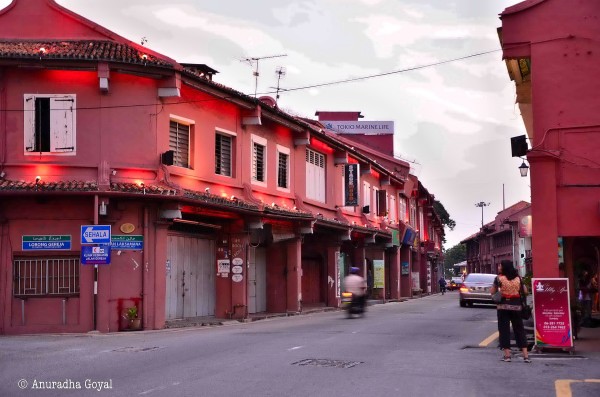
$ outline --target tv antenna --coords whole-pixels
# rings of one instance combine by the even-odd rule
[[[257,92],[257,88],[259,72],[259,61],[263,59],[267,59],[287,56],[287,54],[282,54],[280,55],[276,55],[257,57],[251,57],[245,58],[240,61],[245,62],[246,62],[252,66],[255,65],[255,69],[253,73],[253,74],[255,78],[255,91],[254,96],[256,99]]]
[[[277,74],[277,78],[276,97],[276,103],[279,98],[280,84],[280,82],[281,78],[285,76],[286,72],[285,67],[281,66],[278,66],[276,69],[275,73]]]

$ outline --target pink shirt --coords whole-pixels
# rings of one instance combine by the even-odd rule
[[[365,280],[360,276],[353,274],[349,274],[351,275],[346,276],[344,280],[344,286],[345,290],[357,296],[361,296],[365,294],[366,284]]]

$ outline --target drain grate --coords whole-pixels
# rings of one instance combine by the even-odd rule
[[[158,347],[121,347],[123,348],[114,349],[113,352],[142,352],[155,350],[160,348]]]
[[[351,368],[359,364],[364,363],[357,361],[349,361],[326,359],[305,359],[292,363],[292,365],[297,365],[301,366],[312,365],[320,367],[326,367],[347,368]]]

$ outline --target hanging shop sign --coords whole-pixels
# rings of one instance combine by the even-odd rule
[[[384,288],[385,284],[385,283],[384,260],[373,260],[373,288]]]
[[[359,191],[358,187],[359,185],[358,181],[359,171],[359,164],[344,164],[344,206],[358,206],[359,202]]]

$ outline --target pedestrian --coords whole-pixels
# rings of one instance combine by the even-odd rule
[[[440,279],[438,281],[441,293],[444,295],[446,288],[446,281],[443,276],[440,276]]]
[[[525,363],[531,363],[528,353],[527,346],[527,341],[521,313],[522,307],[520,293],[522,287],[524,290],[524,294],[527,294],[527,289],[522,283],[517,271],[511,261],[507,260],[503,260],[498,266],[498,275],[494,281],[491,291],[492,295],[499,289],[502,296],[502,300],[497,306],[497,311],[499,338],[500,346],[504,353],[501,360],[505,362],[511,362],[511,348],[510,328],[511,324],[518,348],[522,349],[523,358]]]
[[[579,287],[578,300],[580,301],[582,308],[582,320],[581,327],[590,327],[591,325],[592,297],[594,289],[593,288],[592,277],[587,270],[583,270],[579,278]]]

